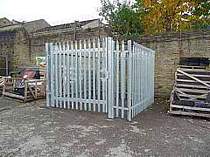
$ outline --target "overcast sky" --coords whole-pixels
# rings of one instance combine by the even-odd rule
[[[99,17],[98,16],[98,10],[100,6],[100,0],[0,0],[0,17],[6,17],[11,20],[14,19],[20,21],[29,21],[39,19],[44,19],[48,21],[51,25],[66,23],[72,22],[76,20],[86,20]]]

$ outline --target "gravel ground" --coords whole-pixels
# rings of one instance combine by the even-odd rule
[[[23,104],[7,98],[0,98],[0,157],[11,157],[15,156],[20,157],[67,157],[71,156],[84,157],[101,157],[103,156],[107,157],[111,156],[116,157],[159,156],[167,157],[172,156],[176,157],[179,156],[210,156],[210,120],[198,119],[189,117],[168,116],[166,107],[169,102],[162,100],[157,100],[153,106],[140,114],[130,122],[125,120],[117,119],[112,120],[107,118],[106,114],[89,112],[85,112],[56,109],[48,109],[44,107],[45,100]]]

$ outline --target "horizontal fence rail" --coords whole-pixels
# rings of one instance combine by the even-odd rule
[[[154,51],[132,41],[115,41],[111,38],[105,38],[99,39],[92,39],[59,43],[50,43],[46,44],[47,58],[47,77],[48,81],[47,92],[47,106],[61,108],[100,112],[108,113],[109,118],[119,117],[128,119],[129,121],[137,114],[142,111],[154,102]]]

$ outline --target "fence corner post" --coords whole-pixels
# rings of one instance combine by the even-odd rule
[[[107,37],[109,38],[106,38],[106,48],[108,59],[108,71],[109,75],[108,80],[108,99],[107,97],[108,101],[108,118],[114,118],[113,106],[114,100],[114,93],[113,84],[114,72],[113,61],[114,63],[113,56],[114,45],[113,42],[114,42],[112,38],[111,37]]]

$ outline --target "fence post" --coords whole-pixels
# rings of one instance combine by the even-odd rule
[[[113,108],[114,102],[114,91],[113,86],[114,70],[114,66],[113,68],[114,61],[113,59],[114,55],[113,57],[114,53],[113,55],[114,46],[113,42],[114,42],[112,38],[111,37],[107,37],[109,38],[106,38],[106,48],[108,59],[107,58],[108,64],[108,75],[109,73],[108,80],[108,92],[107,90],[108,94],[108,118],[114,118]]]
[[[50,43],[46,43],[45,45],[47,58],[46,60],[47,64],[47,76],[46,74],[47,83],[46,87],[47,95],[46,93],[47,99],[46,97],[47,101],[47,107],[51,106],[51,76],[50,78],[51,72],[51,54],[50,56],[51,50],[51,45]]]
[[[127,120],[130,121],[131,121],[132,115],[132,108],[131,104],[132,102],[131,97],[132,99],[132,92],[131,94],[132,90],[132,79],[131,81],[132,77],[132,54],[133,56],[132,51],[132,43],[130,39],[127,43],[128,45],[128,82],[127,86],[128,92],[128,105],[127,103],[128,107],[128,113]]]
[[[152,54],[152,103],[154,103],[154,98],[155,96],[154,91],[155,85],[154,87],[155,83],[155,51],[153,51]]]

